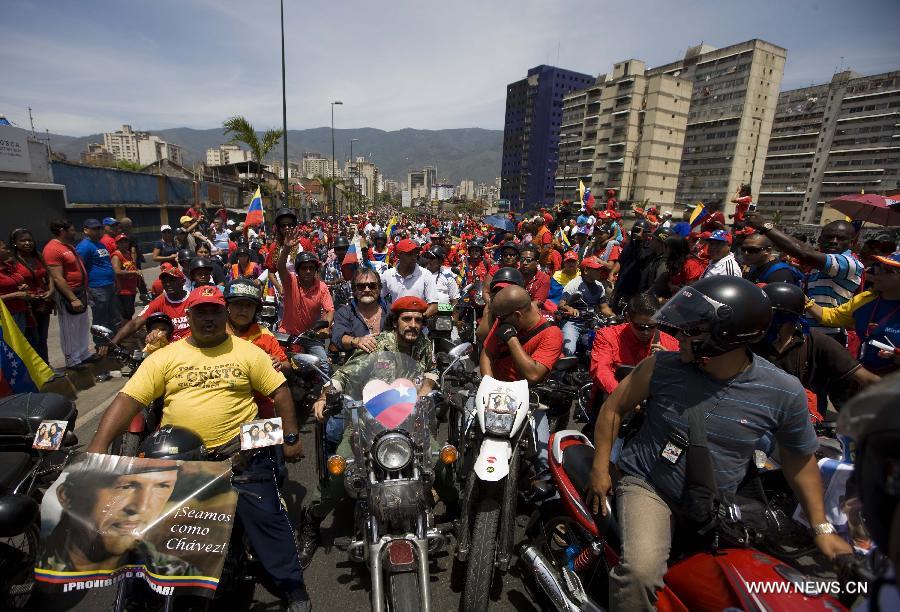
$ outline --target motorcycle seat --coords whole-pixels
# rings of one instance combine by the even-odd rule
[[[566,448],[562,453],[562,467],[572,483],[582,495],[588,490],[591,479],[591,472],[594,455],[594,448],[586,444],[576,444]]]
[[[0,454],[0,490],[8,491],[23,477],[31,461],[30,454],[19,452],[4,452]]]
[[[53,393],[21,393],[0,399],[0,435],[34,435],[42,420],[63,420],[73,422],[77,414],[74,403],[61,395]]]

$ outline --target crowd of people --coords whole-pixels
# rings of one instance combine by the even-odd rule
[[[227,454],[243,421],[282,416],[285,458],[300,457],[297,424],[281,372],[290,366],[283,350],[257,318],[266,302],[278,308],[278,330],[295,336],[335,379],[346,383],[354,356],[385,350],[408,352],[422,366],[421,395],[436,381],[426,322],[446,303],[460,330],[462,301],[477,297],[485,305],[476,322],[481,374],[508,381],[542,382],[560,358],[590,349],[598,449],[591,489],[601,502],[610,491],[609,458],[621,414],[646,400],[652,426],[645,427],[617,460],[626,475],[618,500],[624,520],[642,521],[641,533],[625,530],[625,560],[616,568],[612,597],[621,606],[644,608],[652,603],[668,551],[669,504],[685,478],[676,471],[660,479],[655,457],[674,429],[673,405],[691,398],[715,411],[721,387],[757,408],[706,424],[717,455],[730,456],[727,468],[735,475],[747,464],[747,447],[769,436],[782,444],[784,460],[813,524],[823,526],[815,541],[829,557],[844,549],[826,528],[820,487],[809,471],[815,437],[810,422],[900,367],[900,339],[900,250],[888,235],[858,245],[855,225],[841,220],[824,225],[815,245],[789,234],[754,212],[747,192],[736,193],[732,223],[713,205],[695,222],[688,208],[677,222],[671,213],[637,208],[628,222],[610,193],[605,210],[564,202],[526,217],[508,214],[490,220],[467,214],[411,214],[390,210],[302,221],[292,209],[279,209],[266,226],[247,227],[218,213],[209,219],[198,206],[185,211],[177,231],[164,224],[148,258],[159,267],[159,280],[146,287],[140,268],[147,265],[135,243],[129,219],[87,219],[79,241],[74,224],[62,219],[50,222],[52,238],[40,253],[29,230],[17,228],[0,248],[0,295],[38,354],[47,359],[47,330],[53,311],[58,314],[66,368],[76,369],[106,353],[101,341],[90,349],[89,322],[111,328],[116,344],[147,326],[148,344],[164,333],[173,346],[151,354],[107,411],[90,449],[101,453],[140,407],[166,391],[164,422],[191,427],[214,454]],[[318,546],[318,525],[333,505],[337,491],[322,491],[307,508],[299,549],[275,543],[285,528],[276,503],[250,509],[255,521],[273,520],[263,564],[296,603],[306,601],[301,574]],[[198,388],[185,381],[201,356],[212,364],[229,362],[237,379],[210,401],[210,384]],[[333,449],[346,442],[343,419],[328,419],[325,442]],[[547,422],[537,413],[538,465],[546,465]],[[639,366],[625,384],[615,376],[618,366]],[[332,367],[329,357],[337,351],[351,355],[346,366]],[[151,329],[150,323],[163,314],[172,322],[169,330]],[[589,312],[612,323],[594,330],[584,315]],[[313,412],[323,420],[324,395]],[[138,296],[146,303],[135,315]],[[731,476],[721,486],[736,486]]]

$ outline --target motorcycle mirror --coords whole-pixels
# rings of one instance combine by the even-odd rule
[[[78,444],[78,437],[74,432],[69,430],[64,433],[63,439],[62,446],[66,447],[70,447],[74,446]]]
[[[467,356],[471,354],[474,348],[472,343],[466,342],[452,348],[448,353],[451,357],[455,359],[460,357]]]
[[[469,283],[471,284],[467,284],[462,290],[460,294],[465,295],[471,290],[474,285],[475,284]]]
[[[320,362],[319,358],[307,353],[297,353],[290,358],[294,361],[296,365],[308,365],[314,367],[318,367]]]
[[[113,333],[110,329],[104,326],[100,325],[92,325],[90,329],[92,334],[92,335],[101,337],[106,338],[111,337]]]

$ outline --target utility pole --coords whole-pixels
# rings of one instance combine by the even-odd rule
[[[284,33],[284,17],[283,0],[280,0],[281,22],[281,51],[283,114],[283,146],[284,168],[284,192],[285,206],[289,206],[289,171],[288,156],[287,133],[286,110],[285,48]]]

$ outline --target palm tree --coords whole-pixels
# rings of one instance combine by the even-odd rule
[[[233,136],[228,144],[244,143],[250,150],[251,157],[258,165],[257,178],[260,185],[262,181],[261,167],[263,159],[278,143],[283,135],[283,130],[277,129],[269,129],[264,132],[260,141],[256,131],[247,119],[241,116],[234,116],[223,122],[224,134]]]
[[[330,177],[319,174],[313,177],[320,184],[326,199],[326,212],[329,208],[329,204],[333,215],[335,208],[335,202],[331,201],[332,187],[343,190],[346,185],[344,179],[337,177]]]

